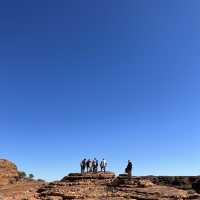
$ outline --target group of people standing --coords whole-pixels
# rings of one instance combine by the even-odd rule
[[[93,160],[84,158],[85,159],[81,160],[80,165],[81,169],[81,173],[85,173],[85,172],[89,173],[94,172],[92,173],[97,173],[98,171],[99,163],[97,159],[95,157]],[[127,173],[128,177],[128,179],[131,179],[132,175],[132,164],[131,160],[128,160],[128,163],[126,168],[125,169],[125,173]],[[103,160],[100,163],[100,168],[101,172],[106,172],[107,162],[105,159],[101,159]]]
[[[81,173],[85,173],[85,169],[87,173],[91,172],[96,173],[98,172],[99,163],[97,159],[95,157],[93,160],[84,158],[85,159],[81,160],[80,165],[81,169]],[[107,162],[105,159],[102,159],[101,163],[100,161],[100,166],[101,172],[106,172]]]

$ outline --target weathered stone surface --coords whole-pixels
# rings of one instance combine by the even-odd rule
[[[28,200],[34,200],[38,199],[36,191],[38,190],[38,188],[42,186],[42,183],[38,183],[37,181],[20,181],[15,184],[7,185],[0,188],[0,197],[1,195],[3,196],[3,200],[23,200],[21,199]]]
[[[9,161],[4,159],[0,159],[0,186],[6,185],[10,183],[16,182],[18,180],[19,176],[16,165],[13,163]]]
[[[152,187],[156,185],[149,180],[139,180],[138,183],[138,187],[147,188],[148,187]]]
[[[126,176],[114,178],[116,177],[111,176],[112,172],[109,176],[106,175],[100,178],[99,174],[70,174],[64,178],[61,182],[53,182],[38,190],[39,198],[43,200],[47,200],[50,196],[51,197],[59,198],[64,200],[69,199],[86,199],[101,200],[105,199],[116,200],[135,199],[142,200],[170,200],[175,199],[179,200],[200,199],[200,196],[193,191],[193,193],[189,193],[188,191],[182,190],[172,187],[157,185],[153,183],[149,180],[145,178],[139,177],[134,177],[129,181]]]
[[[192,184],[192,188],[197,192],[200,193],[200,179],[198,180],[197,180]]]
[[[198,192],[200,193],[200,190],[198,186],[200,182],[200,176],[145,176],[147,177],[142,177],[149,180],[155,184],[160,185],[162,185],[174,187],[180,189],[186,190],[190,190],[194,189]]]
[[[114,196],[114,195],[118,197],[130,199],[150,199],[154,200],[165,199],[191,199],[191,198],[190,194],[186,191],[177,189],[172,187],[155,185],[148,180],[146,180],[142,178],[136,177],[129,181],[128,179],[118,177],[110,186],[111,187],[113,191],[112,195]],[[196,197],[200,198],[196,193]],[[141,188],[141,184],[142,182],[142,186]]]
[[[81,180],[85,179],[83,180],[88,179],[96,179],[100,180],[107,179],[111,179],[115,177],[115,174],[112,172],[108,172],[102,173],[104,172],[100,172],[96,173],[82,173],[84,174],[78,173],[71,173],[67,176],[66,176],[60,181],[73,181],[83,179]]]
[[[0,200],[67,200],[71,199],[76,200],[80,199],[95,200],[127,200],[127,199],[144,200],[200,200],[200,195],[194,191],[199,191],[199,177],[156,177],[152,176],[142,177],[133,177],[129,181],[126,175],[115,177],[115,174],[111,172],[103,173],[86,173],[82,174],[78,173],[72,173],[64,177],[61,181],[57,181],[49,183],[45,183],[28,179],[16,179],[16,182],[9,183],[9,181],[5,184],[0,186]],[[13,163],[6,161],[1,161],[1,175],[8,178],[17,176],[17,168]]]
[[[21,179],[19,173],[15,164],[9,161],[4,159],[0,159],[0,200],[37,200],[37,194],[36,192],[39,187],[43,184],[43,182],[31,180],[29,179]]]

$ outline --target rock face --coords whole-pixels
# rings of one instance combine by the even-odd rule
[[[179,200],[188,199],[200,199],[200,195],[199,195],[194,191],[189,191],[178,189],[174,187],[172,187],[156,184],[152,182],[148,179],[144,177],[133,177],[132,180],[128,180],[125,176],[120,177],[120,175],[111,185],[111,186],[117,195],[124,198],[121,199],[141,199],[146,200],[144,199],[155,200],[160,200],[175,199]]]
[[[105,199],[114,200],[123,200],[128,199],[147,200],[185,200],[200,199],[200,195],[199,195],[193,191],[187,192],[189,191],[182,190],[172,187],[158,185],[145,178],[138,177],[134,177],[129,181],[126,176],[120,177],[115,177],[113,173],[109,173],[85,174],[75,174],[68,174],[70,175],[65,177],[60,181],[54,182],[42,187],[38,191],[38,198],[42,200],[65,200],[72,199],[76,200],[80,199],[97,200],[107,200]]]
[[[192,183],[192,187],[196,192],[200,193],[200,179],[198,180],[196,180],[196,181]]]
[[[115,174],[111,172],[106,172],[108,173],[88,173],[84,174],[76,173],[72,173],[65,177],[60,181],[54,182],[49,184],[44,187],[39,189],[38,191],[39,195],[38,195],[40,199],[45,200],[49,199],[53,200],[82,199],[98,199],[106,195],[107,190],[106,189],[108,184],[115,178]]]
[[[153,176],[139,177],[132,177],[130,181],[125,174],[117,177],[111,172],[101,173],[86,173],[82,174],[78,173],[72,173],[62,179],[62,180],[49,183],[32,180],[26,178],[24,179],[20,179],[16,166],[12,162],[5,160],[0,160],[0,200],[67,200],[71,199],[76,200],[82,199],[83,200],[125,200],[129,199],[142,200],[200,200],[200,195],[196,192],[200,192],[200,177],[157,177]]]
[[[36,192],[44,183],[32,180],[33,181],[27,180],[21,180],[13,184],[9,184],[5,186],[0,187],[0,200],[38,200],[37,196],[37,192]]]
[[[87,173],[83,174],[79,173],[71,173],[67,176],[62,179],[61,182],[70,181],[74,181],[82,179],[85,180],[109,180],[114,178],[115,176],[116,175],[112,172],[108,172],[104,173],[100,172],[98,173]]]
[[[199,184],[197,183],[200,183],[200,176],[146,176],[144,178],[149,180],[155,184],[163,185],[168,186],[175,187],[179,189],[189,190],[194,189],[199,192],[200,192],[200,187],[198,187]]]
[[[19,179],[19,176],[16,165],[13,163],[7,160],[1,159],[0,160],[0,186],[6,185],[10,183],[15,182]]]
[[[0,200],[35,200],[36,194],[37,189],[43,185],[44,183],[26,178],[21,178],[17,169],[16,165],[10,161],[4,159],[0,159]]]

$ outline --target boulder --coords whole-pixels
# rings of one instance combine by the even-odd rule
[[[138,183],[138,187],[146,188],[151,187],[152,187],[156,184],[153,183],[149,180],[139,180]]]

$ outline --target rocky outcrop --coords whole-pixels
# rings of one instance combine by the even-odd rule
[[[200,179],[198,180],[197,180],[192,183],[192,187],[196,192],[200,193]]]
[[[200,193],[200,176],[145,176],[147,177],[142,177],[144,178],[148,180],[149,180],[155,184],[160,185],[168,186],[173,187],[180,189],[187,190],[194,190],[199,193]]]
[[[107,184],[108,184],[115,178],[115,174],[111,172],[106,172],[108,173],[87,173],[83,174],[77,173],[72,173],[67,176],[66,176],[60,181],[54,182],[49,184],[44,187],[39,189],[38,191],[40,199],[44,200],[51,199],[57,199],[61,200],[66,199],[97,199],[103,196],[105,196]]]
[[[33,181],[27,180],[20,180],[14,184],[10,184],[5,186],[0,187],[0,200],[38,200],[37,195],[37,191],[44,183],[32,180]]]
[[[112,200],[134,199],[143,200],[180,200],[185,200],[200,199],[200,195],[194,192],[182,190],[173,187],[163,186],[155,184],[151,181],[145,178],[138,177],[134,177],[129,181],[126,176],[120,177],[115,177],[113,173],[109,173],[103,174],[104,173],[88,174],[75,174],[70,174],[59,181],[51,183],[43,187],[38,190],[38,198],[42,200],[63,200],[72,199],[76,200],[80,199],[101,200],[107,199]]]
[[[100,173],[86,173],[82,174],[78,173],[71,173],[59,181],[48,183],[32,180],[25,178],[20,178],[16,165],[9,161],[5,160],[0,160],[0,184],[0,200],[67,200],[71,199],[76,200],[82,199],[89,200],[125,200],[129,199],[142,200],[200,200],[200,195],[196,192],[200,192],[200,181],[199,177],[171,177],[161,176],[157,177],[153,176],[139,177],[133,177],[129,180],[126,175],[121,175],[117,177],[112,172]]]
[[[115,176],[116,175],[112,172],[108,172],[104,173],[103,172],[99,172],[97,173],[83,173],[85,174],[77,173],[71,173],[67,176],[64,177],[61,181],[61,182],[70,181],[74,181],[82,179],[83,180],[107,180],[105,179],[109,180],[114,178]]]
[[[7,185],[7,184],[16,182],[19,178],[19,176],[16,165],[13,163],[9,161],[4,159],[0,159],[0,186]]]
[[[199,195],[193,191],[187,191],[167,186],[162,186],[154,183],[144,177],[134,177],[130,180],[129,180],[124,176],[120,176],[115,180],[114,180],[110,186],[113,193],[117,197],[119,197],[123,199],[141,199],[146,200],[144,199],[153,200],[160,200],[175,199],[179,200],[194,199],[200,199],[200,195]]]
[[[37,181],[26,178],[22,178],[19,173],[16,165],[10,161],[4,159],[0,159],[0,200],[36,200],[37,194],[36,192],[44,183],[40,181]]]

